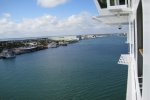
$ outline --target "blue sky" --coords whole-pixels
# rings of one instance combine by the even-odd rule
[[[29,37],[50,36],[68,35],[85,34],[94,34],[107,33],[116,32],[116,28],[105,25],[92,19],[93,16],[95,16],[99,15],[94,3],[94,0],[0,0],[0,33],[1,37],[0,38],[16,38]]]
[[[66,17],[86,11],[92,14],[93,15],[98,15],[97,10],[94,4],[93,0],[69,0],[64,4],[59,5],[55,7],[50,7],[48,8],[42,7],[37,4],[37,0],[0,0],[1,8],[0,6],[0,11],[1,15],[7,12],[11,14],[14,21],[15,20],[19,21],[23,18],[33,18],[41,16],[44,14],[49,14],[55,16],[57,16],[59,18],[66,18]],[[58,0],[54,0],[56,1]]]

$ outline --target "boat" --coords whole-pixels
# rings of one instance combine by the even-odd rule
[[[15,58],[16,56],[15,52],[12,50],[3,50],[2,53],[2,58],[6,59]]]
[[[149,12],[150,4],[150,0],[94,0],[96,6],[98,10],[99,14],[98,16],[94,16],[93,19],[101,22],[108,25],[112,26],[118,26],[118,30],[120,30],[120,32],[124,33],[123,30],[124,27],[128,27],[127,38],[127,42],[125,43],[128,43],[129,49],[127,54],[121,54],[118,64],[121,64],[129,66],[128,67],[127,90],[126,95],[126,100],[150,100],[150,60],[150,44],[149,46],[150,40],[150,10]]]

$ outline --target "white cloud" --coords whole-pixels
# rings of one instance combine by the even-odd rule
[[[11,14],[9,13],[4,13],[3,16],[6,17],[11,17]]]
[[[46,8],[56,7],[57,6],[65,3],[69,0],[37,0],[38,5],[39,5]]]
[[[101,33],[120,32],[116,30],[117,28],[118,27],[114,27],[108,26],[94,20],[92,20],[92,16],[88,13],[86,12],[82,12],[82,13],[75,15],[73,15],[65,19],[59,19],[55,16],[49,15],[43,15],[43,16],[31,19],[24,19],[20,22],[18,22],[18,23],[11,20],[11,18],[4,17],[0,19],[0,38],[7,38],[30,37],[45,36],[49,36],[68,35],[82,34]]]

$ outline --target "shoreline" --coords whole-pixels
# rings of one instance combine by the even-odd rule
[[[67,42],[69,41],[66,42],[62,41],[64,42],[61,41],[57,42],[59,41],[54,41],[46,45],[31,46],[26,47],[22,47],[22,46],[17,48],[5,49],[4,48],[0,54],[0,59],[5,59],[14,58],[18,55],[20,55],[28,53],[37,52],[38,51],[47,49],[52,48],[57,48],[61,46],[68,46],[68,44],[73,44],[78,42],[80,41],[71,41]]]
[[[108,34],[110,35],[87,35],[73,36],[52,38],[43,38],[33,39],[19,40],[3,41],[0,42],[0,59],[5,59],[14,58],[18,55],[25,54],[25,53],[29,53],[38,51],[50,48],[56,48],[62,46],[68,46],[68,44],[73,44],[78,42],[82,40],[85,40],[98,38],[110,36],[116,35],[114,36],[122,36],[121,34],[117,35],[119,34],[110,34],[112,35]]]

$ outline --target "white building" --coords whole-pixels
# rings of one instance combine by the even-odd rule
[[[48,38],[50,39],[58,41],[79,41],[79,37],[78,39],[77,36],[61,36],[59,37],[52,37]]]

